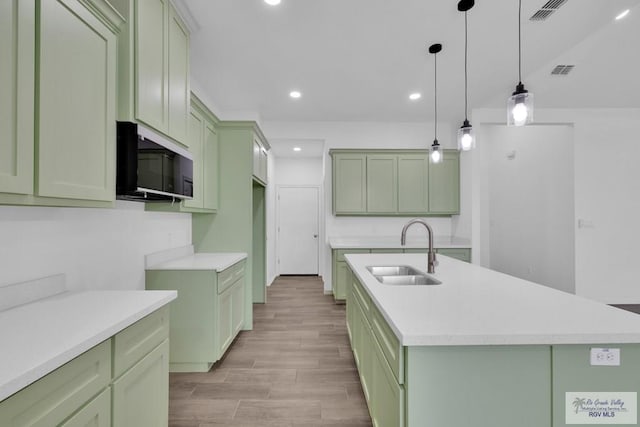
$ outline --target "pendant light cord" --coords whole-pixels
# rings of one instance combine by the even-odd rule
[[[465,121],[469,120],[468,119],[468,93],[467,76],[468,72],[467,67],[467,53],[468,49],[467,20],[467,11],[465,11],[465,60],[464,64],[465,80]]]
[[[434,140],[437,140],[437,54],[438,53],[434,54],[434,123],[435,121],[434,128]]]
[[[519,46],[518,50],[519,62],[519,84],[522,84],[521,71],[522,60],[521,57],[521,22],[522,4],[522,0],[519,0],[519,8],[518,29],[518,40]]]

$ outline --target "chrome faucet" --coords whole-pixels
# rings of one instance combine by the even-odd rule
[[[433,230],[424,220],[420,219],[413,219],[404,225],[401,234],[401,245],[405,247],[406,241],[406,234],[409,227],[414,224],[418,223],[424,225],[427,230],[428,234],[428,241],[429,245],[428,250],[428,273],[432,274],[435,273],[435,266],[437,263],[435,253],[433,249]]]

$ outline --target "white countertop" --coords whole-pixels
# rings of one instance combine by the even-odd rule
[[[329,237],[329,244],[332,249],[380,249],[403,248],[400,242],[400,233],[396,236],[362,236],[340,237]],[[451,236],[434,236],[434,247],[439,248],[471,248],[471,243],[469,239]],[[408,236],[404,248],[427,248],[428,246],[428,241],[426,237],[418,238]]]
[[[155,264],[146,268],[148,270],[204,270],[221,271],[248,257],[246,253],[195,253],[195,254]]]
[[[428,286],[394,286],[381,284],[366,270],[366,266],[407,265],[426,271],[426,256],[421,254],[354,254],[344,256],[352,270],[368,290],[370,295],[404,346],[564,344],[589,344],[640,343],[640,316],[623,310],[447,257],[438,254],[439,264],[434,275],[443,284]]]
[[[0,351],[0,401],[6,398],[100,343],[176,298],[178,292],[172,291],[89,291],[85,292],[67,292],[0,312],[0,340],[2,347]]]

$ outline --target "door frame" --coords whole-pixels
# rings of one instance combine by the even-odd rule
[[[322,206],[323,198],[322,187],[319,185],[290,185],[285,184],[281,185],[276,185],[276,205],[275,214],[276,218],[275,231],[275,273],[276,277],[281,274],[280,265],[280,222],[281,218],[280,207],[280,190],[283,188],[312,188],[317,189],[317,205],[318,213],[317,217],[318,243],[317,259],[318,265],[318,276],[322,277],[323,266],[322,247],[320,242],[324,240],[324,230],[322,216]]]

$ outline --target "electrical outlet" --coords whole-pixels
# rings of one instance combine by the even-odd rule
[[[620,350],[619,348],[591,348],[590,353],[590,361],[592,366],[620,366],[621,363]]]

